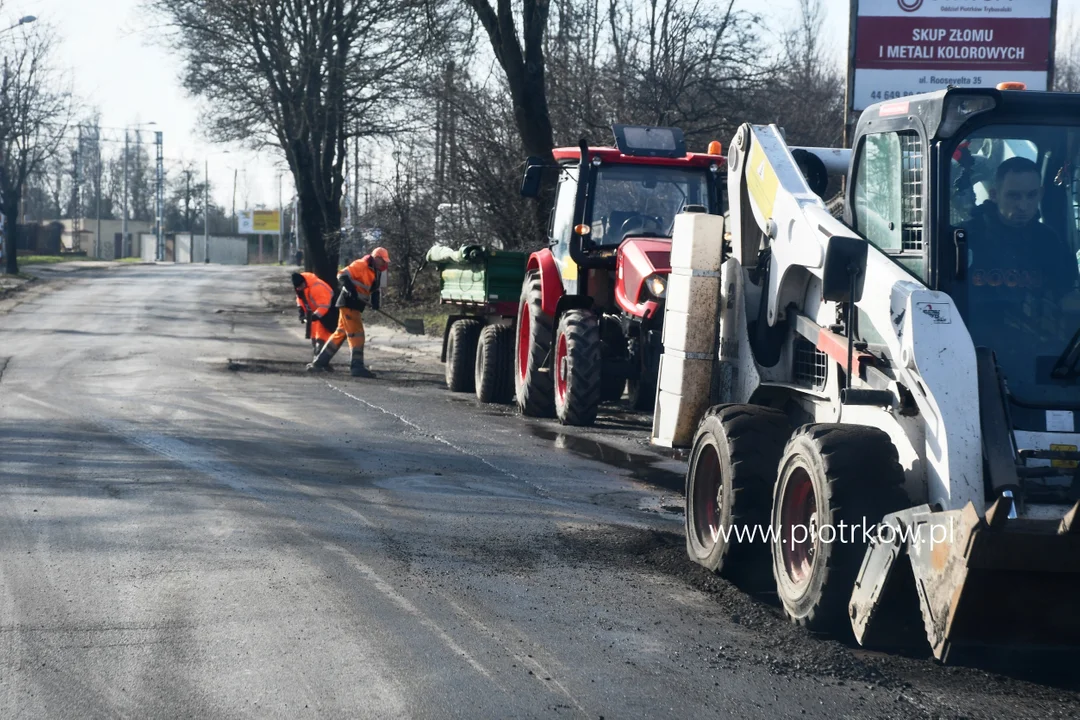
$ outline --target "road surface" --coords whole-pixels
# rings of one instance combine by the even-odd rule
[[[768,597],[752,597],[688,563],[683,546],[680,491],[683,463],[649,451],[644,418],[606,413],[597,428],[571,433],[446,391],[429,343],[374,327],[368,361],[379,381],[349,378],[345,351],[335,373],[315,378],[301,371],[308,353],[289,298],[288,269],[161,265],[41,272],[51,278],[0,306],[0,717],[280,717],[751,718],[1080,717],[1076,677],[1037,681],[866,653],[791,628]]]

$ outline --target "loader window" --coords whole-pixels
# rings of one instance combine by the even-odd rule
[[[924,158],[920,137],[915,132],[868,134],[864,140],[856,169],[853,206],[857,230],[870,242],[891,256],[916,276],[923,277],[925,265],[923,246],[924,209],[923,204]]]
[[[1055,367],[1080,325],[1080,271],[1077,264],[1078,226],[1076,168],[1080,166],[1080,127],[1025,124],[998,124],[978,128],[952,146],[948,192],[952,227],[967,230],[967,263],[961,278],[945,280],[976,346],[983,345],[993,350],[1011,392],[1030,403],[1080,402],[1080,372],[1055,373]]]

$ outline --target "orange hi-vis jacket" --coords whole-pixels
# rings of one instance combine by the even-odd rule
[[[314,315],[317,320],[327,315],[333,302],[333,291],[330,285],[313,273],[307,272],[300,273],[307,283],[303,289],[304,303],[297,295],[297,304]]]
[[[371,302],[372,293],[378,291],[378,274],[374,268],[374,264],[370,254],[352,262],[338,274],[338,282],[344,287],[350,285],[355,289],[356,295],[355,299],[348,296],[343,306],[352,309],[361,309],[360,303],[367,304]]]

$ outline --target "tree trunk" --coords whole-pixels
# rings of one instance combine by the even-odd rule
[[[17,245],[17,231],[19,200],[19,194],[17,190],[8,188],[8,174],[6,168],[0,168],[0,213],[3,217],[4,231],[5,270],[8,275],[18,274]]]

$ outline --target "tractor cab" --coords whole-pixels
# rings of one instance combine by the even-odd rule
[[[1068,503],[1078,484],[1073,481],[1080,442],[1073,411],[1080,410],[1080,126],[1080,95],[1061,93],[1029,93],[1019,89],[950,89],[875,106],[861,117],[854,142],[845,221],[923,284],[948,294],[956,307],[929,308],[939,323],[964,322],[978,351],[980,378],[984,441],[1015,449],[1015,462],[992,464],[986,499],[993,500],[1004,487],[1012,487],[1018,502]],[[873,345],[876,338],[872,325],[858,323],[859,338]],[[988,409],[1002,409],[998,422],[989,422]]]
[[[598,307],[620,309],[637,318],[655,314],[665,291],[665,279],[669,269],[670,240],[676,215],[689,206],[698,206],[708,213],[720,214],[723,159],[717,147],[715,154],[688,153],[682,132],[676,128],[613,125],[616,147],[588,147],[584,140],[578,148],[557,148],[553,153],[560,170],[548,235],[566,295],[589,296]],[[536,158],[528,159],[523,195],[536,194],[529,187],[538,187],[542,163]],[[586,157],[586,179],[581,183],[581,158]]]

